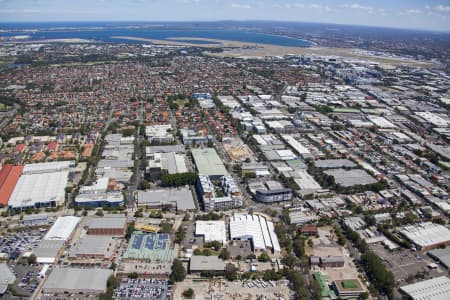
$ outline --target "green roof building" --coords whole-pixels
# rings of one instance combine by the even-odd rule
[[[198,171],[199,175],[206,175],[212,177],[220,177],[228,174],[228,173],[221,159],[218,154],[214,148],[206,148],[200,149],[192,149],[191,153],[192,153],[193,158]]]

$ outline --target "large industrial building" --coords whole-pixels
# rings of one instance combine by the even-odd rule
[[[96,235],[117,236],[121,236],[121,237],[125,236],[127,227],[127,221],[125,215],[108,215],[103,217],[89,217],[85,219],[83,227],[87,228],[87,233],[90,235]]]
[[[253,251],[265,251],[269,249],[273,252],[280,252],[281,250],[278,239],[274,231],[274,226],[272,222],[266,220],[263,216],[246,214],[235,214],[230,220],[230,238],[233,240],[251,240]]]
[[[162,175],[167,174],[176,174],[189,172],[188,171],[185,160],[185,154],[178,154],[174,152],[169,152],[167,153],[152,153],[147,156],[148,162],[148,166],[146,169],[146,175],[153,180],[160,179]]]
[[[32,252],[35,254],[37,263],[42,263],[51,264],[55,262],[57,257],[60,255],[63,247],[71,238],[77,226],[80,221],[80,217],[70,216],[66,216],[64,217],[59,217],[35,249]]]
[[[189,265],[189,269],[190,273],[213,272],[217,274],[221,274],[224,273],[226,265],[224,261],[220,259],[216,256],[192,256],[190,259]]]
[[[52,264],[56,262],[56,258],[60,255],[65,242],[64,240],[50,240],[44,239],[39,242],[39,243],[37,247],[32,251],[33,253],[36,257],[36,261],[37,263],[48,264]]]
[[[78,294],[85,295],[97,295],[106,292],[108,278],[113,274],[113,271],[109,269],[95,269],[69,268],[56,267],[49,275],[43,286],[42,291],[44,295]]]
[[[205,242],[218,241],[225,245],[227,240],[226,227],[224,221],[202,221],[200,220],[195,222],[195,236],[203,236]]]
[[[276,181],[268,181],[264,182],[256,181],[248,184],[250,191],[255,197],[259,201],[264,203],[268,203],[286,201],[290,201],[293,195],[292,190],[288,188],[284,188],[282,184]]]
[[[450,280],[447,276],[442,276],[431,279],[407,285],[400,287],[401,291],[406,294],[414,300],[445,300],[450,299]]]
[[[44,239],[51,240],[59,240],[68,241],[71,237],[75,229],[80,221],[80,217],[70,216],[66,216],[62,217],[59,217],[44,237]]]
[[[165,234],[151,233],[135,232],[132,236],[130,240],[127,248],[123,256],[124,259],[133,260],[144,260],[153,262],[157,261],[158,262],[171,263],[174,256],[174,252],[170,245],[169,235]]]
[[[124,197],[122,193],[117,191],[109,191],[110,184],[115,181],[107,177],[103,177],[98,179],[96,183],[90,186],[85,186],[81,187],[79,193],[75,198],[75,202],[77,206],[86,207],[118,207],[124,205]]]
[[[77,260],[104,259],[111,259],[115,253],[116,245],[116,240],[109,236],[98,236],[86,235],[78,240],[72,247],[69,252],[69,259],[73,260]]]
[[[443,266],[448,270],[450,270],[450,247],[445,247],[447,248],[439,249],[435,249],[428,252],[427,254],[431,257],[436,260]]]
[[[423,250],[430,250],[441,246],[445,246],[450,245],[450,230],[446,227],[442,225],[429,222],[425,222],[419,224],[406,226],[401,229],[400,232],[403,235],[420,249]]]
[[[192,155],[199,174],[201,175],[205,175],[209,176],[214,179],[218,179],[222,176],[227,175],[228,173],[222,161],[214,148],[200,148],[196,149],[192,149]]]
[[[8,205],[9,199],[22,173],[24,166],[20,165],[21,166],[14,166],[10,164],[5,164],[2,168],[0,172],[0,206],[4,207]]]
[[[65,200],[65,189],[67,185],[70,170],[76,163],[72,161],[63,161],[57,162],[29,164],[19,168],[12,167],[8,174],[4,174],[5,179],[2,186],[2,194],[1,198],[2,204],[7,202],[9,209],[19,209],[47,207],[54,207],[63,204]],[[9,199],[5,200],[9,193]],[[13,184],[14,187],[11,193]],[[17,180],[16,184],[13,183]]]
[[[137,191],[137,205],[151,208],[155,208],[170,207],[174,208],[178,211],[182,211],[195,210],[196,208],[191,190],[188,188],[182,187],[184,188],[170,189],[164,189],[144,191]]]

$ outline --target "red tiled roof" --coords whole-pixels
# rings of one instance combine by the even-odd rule
[[[11,164],[5,164],[1,170],[0,171],[0,188],[3,185],[7,178],[9,173],[11,172],[13,165]]]
[[[58,144],[55,140],[54,142],[50,142],[48,145],[48,149],[51,150],[56,150],[56,149],[58,145]]]
[[[25,150],[26,145],[24,144],[18,144],[17,146],[16,144],[15,151],[18,152],[23,152],[24,148]]]
[[[7,174],[3,174],[4,170],[6,166],[2,168],[0,176],[0,180],[5,176],[4,180],[0,181],[0,183],[2,183],[0,187],[0,205],[5,206],[7,205],[10,197],[15,187],[18,180],[22,173],[24,166],[22,165],[18,165],[20,166],[13,166],[7,168],[5,172]]]

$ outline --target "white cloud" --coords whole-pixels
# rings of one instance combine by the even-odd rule
[[[358,3],[354,3],[352,4],[344,4],[343,7],[346,8],[352,9],[365,11],[367,12],[371,12],[375,9],[373,7],[369,6],[362,5]]]
[[[243,9],[250,9],[251,7],[251,6],[247,4],[233,3],[231,5],[232,8]]]
[[[441,12],[450,12],[450,6],[438,5],[437,7],[436,5],[436,10],[437,10]]]
[[[278,8],[290,9],[294,8],[309,9],[321,10],[326,11],[331,11],[331,8],[327,5],[325,5],[314,3],[307,4],[303,3],[286,3],[282,4],[274,4],[273,7]]]
[[[407,14],[421,14],[422,12],[421,10],[415,9],[409,9],[404,12]]]

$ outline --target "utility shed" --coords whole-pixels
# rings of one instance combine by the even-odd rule
[[[94,269],[68,268],[56,267],[50,274],[44,284],[42,289],[44,294],[74,294],[83,293],[84,295],[105,293],[107,286],[108,277],[113,274],[113,271],[108,269]]]

